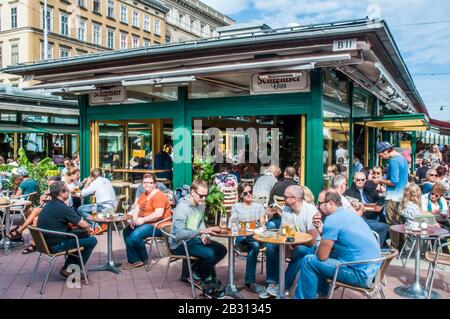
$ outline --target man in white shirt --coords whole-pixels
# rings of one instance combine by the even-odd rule
[[[290,289],[294,282],[299,269],[302,258],[308,254],[314,253],[318,235],[317,229],[313,226],[313,217],[318,211],[316,207],[304,201],[304,193],[302,188],[297,185],[292,185],[287,187],[284,193],[285,205],[282,212],[281,227],[288,225],[295,228],[296,232],[308,233],[312,236],[312,240],[304,244],[293,247],[291,254],[291,260],[285,274],[286,289]],[[270,296],[276,296],[279,290],[278,282],[279,268],[279,245],[275,244],[268,244],[266,253],[267,257],[267,283],[269,284],[265,292],[259,294],[260,298],[267,298]]]
[[[104,208],[115,208],[116,202],[116,197],[114,189],[110,181],[102,176],[102,172],[100,168],[95,168],[91,170],[90,178],[89,176],[84,183],[84,187],[81,192],[81,196],[86,197],[94,195],[97,206],[97,211],[101,212]],[[83,205],[78,208],[78,212],[86,219],[90,215],[92,214],[93,208],[91,204],[86,204],[88,205]]]
[[[349,155],[347,150],[344,147],[343,143],[339,143],[338,145],[338,149],[336,151],[336,160],[337,162],[339,158],[343,158],[344,160],[344,165],[346,165],[347,167],[348,163]]]
[[[347,182],[346,177],[340,174],[333,177],[332,182],[332,188],[337,191],[341,198],[342,206],[344,208],[347,210],[355,211],[352,206],[350,202],[344,195],[345,192],[347,187]]]

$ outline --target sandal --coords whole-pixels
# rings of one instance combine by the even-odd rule
[[[35,245],[30,244],[23,252],[22,250],[22,254],[29,254],[34,252],[38,250],[37,249]]]

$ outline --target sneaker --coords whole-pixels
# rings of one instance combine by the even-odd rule
[[[277,297],[279,292],[279,285],[277,284],[269,284],[267,288],[266,289],[267,293],[274,297]]]
[[[144,263],[142,261],[138,261],[138,262],[131,263],[127,263],[122,265],[122,268],[126,270],[131,270],[131,269],[140,267],[144,266]]]
[[[269,294],[268,293],[266,288],[262,293],[258,294],[258,297],[261,299],[266,299],[273,298],[273,296]]]
[[[247,289],[255,293],[259,294],[264,292],[265,290],[264,286],[254,283],[246,283],[245,285]]]

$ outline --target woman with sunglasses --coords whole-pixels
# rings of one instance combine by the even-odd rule
[[[430,161],[432,164],[437,163],[441,163],[443,158],[442,153],[441,153],[438,145],[436,143],[432,148],[432,152],[430,157]]]
[[[436,182],[437,172],[435,169],[429,169],[427,172],[426,177],[426,181],[422,184],[421,189],[422,189],[422,193],[425,194],[430,192],[433,186]]]
[[[422,211],[425,213],[439,214],[444,212],[448,212],[448,206],[445,198],[444,197],[446,190],[442,184],[437,183],[432,186],[432,188],[429,194],[424,194],[421,199],[422,205]]]
[[[231,213],[232,215],[237,214],[239,221],[249,221],[254,220],[259,221],[260,226],[264,227],[265,221],[264,217],[265,213],[264,207],[261,204],[253,203],[253,194],[252,185],[247,183],[243,183],[238,186],[238,197],[240,202],[233,205]],[[261,293],[265,287],[255,284],[257,258],[261,244],[255,240],[254,240],[252,236],[240,236],[236,238],[236,246],[242,251],[247,253],[247,257],[245,281],[245,285],[249,290],[257,293]]]

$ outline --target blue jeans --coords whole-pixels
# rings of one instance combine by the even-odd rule
[[[124,229],[123,232],[124,239],[126,246],[127,259],[129,263],[133,263],[141,261],[143,262],[147,262],[149,257],[147,251],[144,240],[145,238],[153,236],[154,226],[150,224],[144,224],[133,229],[132,230],[129,226]],[[162,237],[162,233],[160,229],[156,229],[155,236]]]
[[[301,262],[304,256],[315,253],[316,247],[310,247],[302,245],[298,245],[292,250],[291,260],[285,273],[285,287],[287,290],[291,288],[299,271]],[[275,244],[267,244],[266,248],[267,262],[266,269],[267,267],[267,283],[279,283],[279,245]]]
[[[86,264],[91,254],[97,243],[97,239],[92,236],[84,238],[79,238],[80,247],[84,247],[84,250],[81,251],[81,256],[83,259],[84,264]],[[50,248],[53,253],[59,252],[71,249],[77,248],[75,239],[66,239],[56,244],[50,245]],[[71,264],[75,264],[81,267],[80,259],[71,255],[68,255],[63,268],[67,268]]]
[[[295,299],[316,299],[318,291],[319,293],[324,296],[328,294],[330,286],[325,279],[333,279],[335,268],[341,261],[330,258],[322,261],[314,254],[309,254],[303,258],[300,264],[300,274],[296,290],[294,296]],[[362,271],[346,266],[340,267],[340,268],[337,278],[338,281],[352,285],[363,287],[368,287],[368,278]]]
[[[266,229],[278,229],[280,227],[281,223],[281,217],[277,216],[278,217],[273,217],[269,219],[265,226],[266,226]]]
[[[257,259],[260,247],[260,243],[254,240],[252,236],[240,236],[236,238],[235,246],[238,246],[241,251],[247,252],[246,272],[245,279],[245,283],[255,283],[256,271]]]
[[[199,236],[198,236],[186,242],[189,254],[192,256],[198,257],[200,260],[198,263],[198,273],[203,280],[214,273],[214,266],[227,255],[227,251],[226,247],[216,241],[212,241],[209,245],[204,245]],[[185,255],[184,247],[181,243],[177,248],[172,251],[176,254]]]

